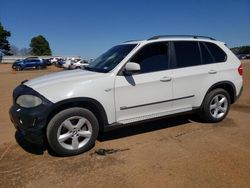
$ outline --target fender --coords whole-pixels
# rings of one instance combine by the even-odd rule
[[[224,85],[230,85],[233,90],[233,93],[229,92],[228,94],[230,95],[231,99],[231,101],[232,105],[235,101],[237,97],[236,94],[236,88],[234,84],[230,81],[221,81],[219,82],[218,82],[214,84],[209,88],[204,97],[202,103],[203,105],[203,102],[206,96],[209,92],[215,88],[219,88],[217,87],[222,85],[226,86]],[[226,88],[222,86],[221,88],[224,89]]]
[[[54,115],[55,114],[64,109],[71,107],[76,107],[76,106],[80,107],[84,107],[92,111],[96,116],[96,117],[98,120],[101,127],[99,128],[103,128],[106,125],[108,125],[108,121],[106,112],[104,108],[101,103],[96,100],[92,98],[84,97],[79,97],[75,98],[72,98],[63,100],[53,104],[51,110],[49,111],[49,115],[47,121],[48,123],[50,120]]]

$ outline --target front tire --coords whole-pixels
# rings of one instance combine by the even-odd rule
[[[22,70],[21,66],[16,66],[15,69],[17,71],[21,71]]]
[[[49,123],[47,129],[47,136],[48,142],[53,151],[59,155],[63,156],[67,156],[76,155],[84,152],[90,149],[94,144],[99,132],[99,126],[98,121],[94,114],[90,111],[83,108],[76,107],[72,108],[69,108],[60,112],[53,117]]]
[[[217,89],[215,89],[209,92],[205,97],[202,108],[200,114],[199,114],[202,119],[207,122],[217,122],[221,121],[225,118],[229,111],[231,103],[230,97],[227,91],[223,89],[219,88]]]

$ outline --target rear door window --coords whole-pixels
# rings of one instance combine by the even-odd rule
[[[180,68],[194,66],[201,65],[201,59],[199,47],[198,42],[192,41],[175,41],[174,43],[175,55],[176,57],[175,68]]]

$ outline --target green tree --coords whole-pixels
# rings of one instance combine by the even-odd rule
[[[7,38],[11,36],[11,35],[10,31],[5,30],[0,21],[0,51],[5,55],[12,55],[12,53],[10,51],[10,45],[7,39]]]
[[[52,54],[49,44],[49,42],[41,35],[34,37],[31,39],[30,48],[31,46],[31,53],[34,55],[39,56],[48,55],[52,55]]]
[[[239,46],[241,47],[236,47],[230,49],[236,54],[250,54],[250,46]]]
[[[238,52],[240,54],[250,54],[250,46],[241,46]]]

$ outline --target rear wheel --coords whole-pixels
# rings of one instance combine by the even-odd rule
[[[99,129],[98,121],[93,113],[87,109],[75,107],[76,108],[70,108],[62,111],[55,115],[51,120],[48,125],[47,130],[47,137],[49,144],[55,153],[64,156],[74,155],[79,154],[88,150],[93,146],[98,135]]]
[[[227,91],[219,88],[211,91],[207,94],[204,100],[202,109],[200,113],[200,116],[204,121],[209,122],[218,122],[224,119],[228,113],[228,110],[229,112],[231,102],[230,97]]]
[[[40,65],[36,67],[36,69],[41,70],[43,67]]]

